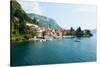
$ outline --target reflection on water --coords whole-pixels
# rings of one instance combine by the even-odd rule
[[[11,65],[32,65],[47,64],[63,63],[83,62],[92,61],[96,61],[96,36],[94,35],[93,37],[87,38],[69,38],[59,39],[55,39],[51,41],[39,42],[41,41],[32,41],[20,42],[12,43],[11,48]]]

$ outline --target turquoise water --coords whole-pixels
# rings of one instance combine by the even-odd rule
[[[26,65],[34,65],[49,64],[67,63],[85,62],[96,61],[96,35],[92,36],[94,37],[86,38],[80,38],[77,40],[80,40],[80,42],[76,42],[77,38],[68,38],[60,39],[56,39],[49,41],[42,42],[38,41],[32,41],[20,42],[16,42],[11,44],[11,65],[15,66]]]

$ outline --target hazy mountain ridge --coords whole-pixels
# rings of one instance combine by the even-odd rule
[[[11,20],[10,18],[11,26],[11,40],[15,40],[13,41],[20,40],[25,40],[33,37],[36,36],[37,32],[35,29],[36,28],[32,28],[26,25],[26,23],[36,24],[37,26],[42,27],[47,27],[55,29],[60,29],[60,26],[55,23],[57,22],[53,20],[53,19],[45,17],[46,16],[42,16],[35,14],[31,14],[31,17],[30,16],[30,15],[29,15],[23,10],[21,6],[16,0],[12,0],[11,2],[10,0],[10,8],[11,6],[10,11],[11,9],[10,14],[10,16]],[[33,17],[35,17],[35,20],[31,18]]]
[[[92,29],[91,32],[93,33],[97,33],[97,29]]]
[[[38,22],[38,24],[39,26],[48,27],[55,29],[60,29],[61,27],[57,24],[55,20],[48,17],[39,15],[33,13],[29,13],[31,14],[27,14],[33,19],[35,18]]]

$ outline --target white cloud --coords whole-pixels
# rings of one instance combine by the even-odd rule
[[[39,3],[32,1],[26,1],[16,0],[19,2],[26,13],[33,13],[41,15],[45,12],[44,11],[40,6]]]

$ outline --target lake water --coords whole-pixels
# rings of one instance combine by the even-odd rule
[[[38,41],[32,41],[20,42],[12,43],[11,46],[11,65],[15,66],[28,65],[35,65],[50,64],[66,63],[86,62],[95,61],[96,61],[96,36],[94,33],[94,36],[89,38],[82,38],[78,39],[81,41],[79,42],[74,41],[77,39],[75,38],[68,38],[60,39],[56,39],[49,41],[42,42]]]

